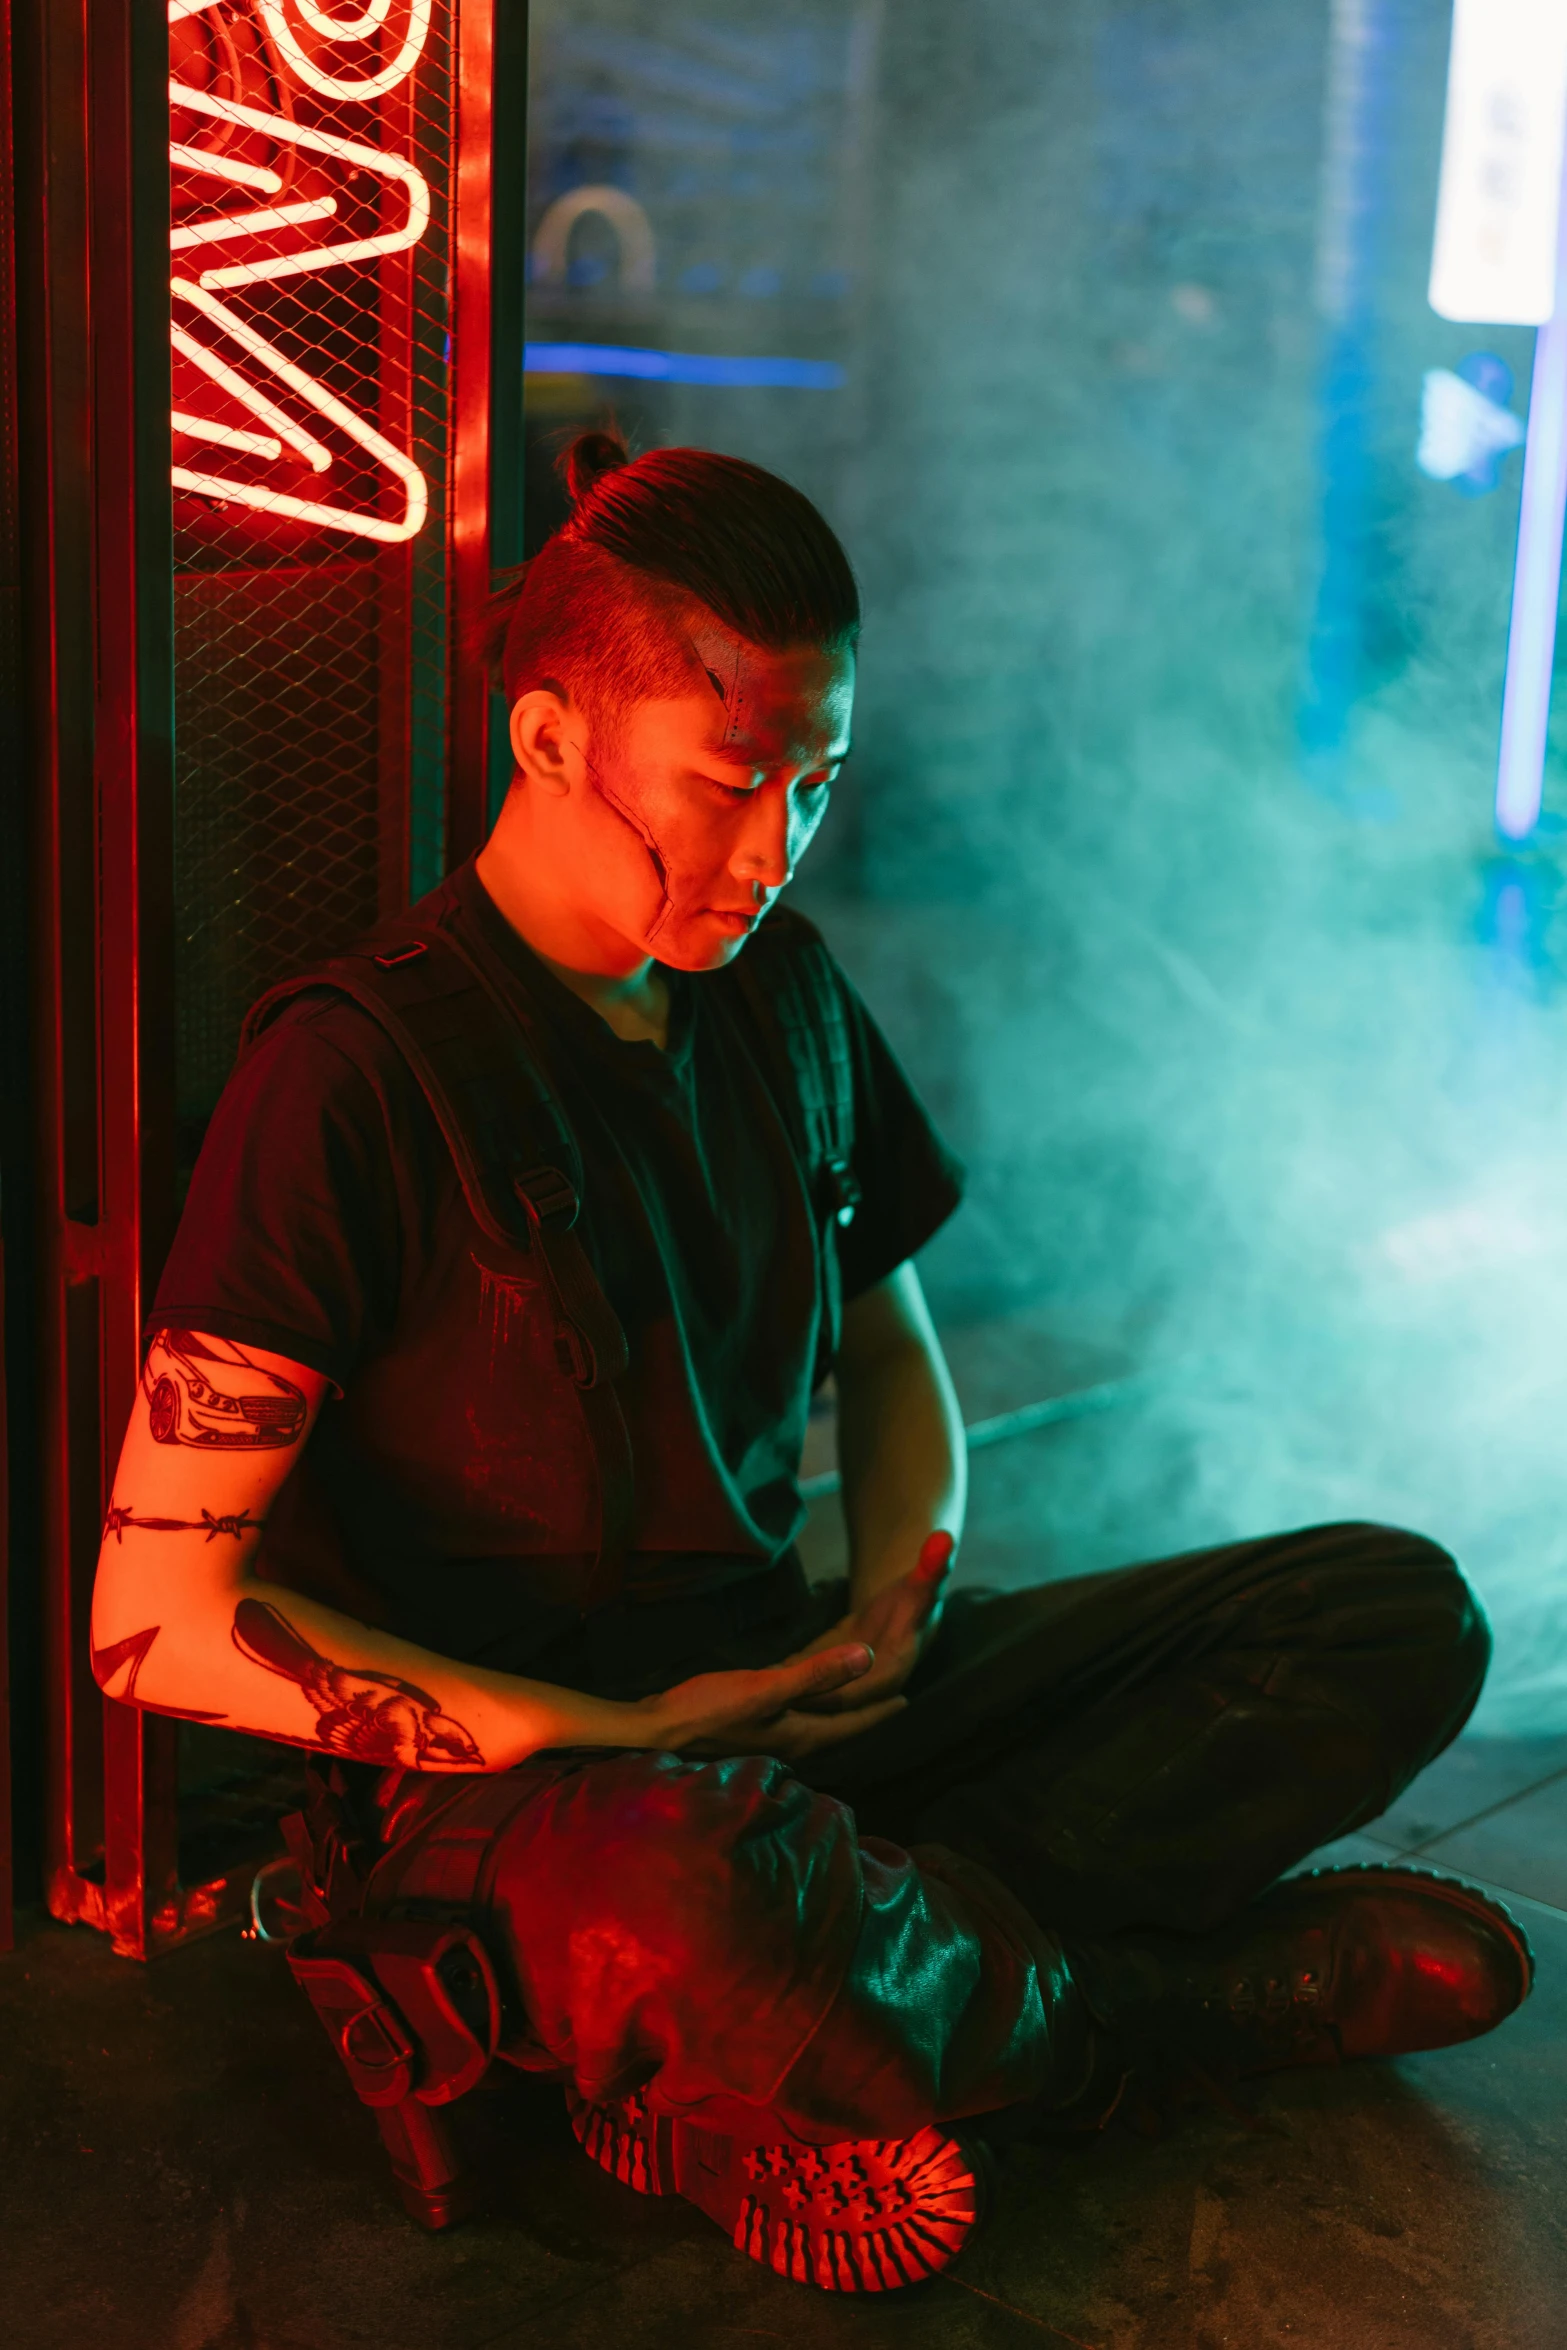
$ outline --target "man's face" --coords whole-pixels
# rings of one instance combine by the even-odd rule
[[[667,965],[693,971],[710,970],[732,960],[789,879],[825,814],[832,781],[848,751],[855,659],[801,647],[773,653],[750,645],[714,623],[691,630],[693,688],[682,696],[631,704],[610,742],[585,750],[592,793],[620,829],[615,851],[596,860],[593,877],[596,913],[615,931]]]

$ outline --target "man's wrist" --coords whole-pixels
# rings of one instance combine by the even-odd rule
[[[851,1553],[848,1576],[850,1606],[857,1609],[910,1575],[921,1561],[927,1544],[938,1535],[951,1544],[954,1554],[962,1532],[938,1519],[934,1522],[922,1516],[879,1536],[873,1548]]]
[[[620,1701],[552,1685],[533,1684],[504,1703],[495,1743],[506,1753],[501,1767],[514,1767],[534,1753],[561,1748],[605,1748],[630,1747],[649,1743],[648,1705],[641,1701]]]
[[[910,1548],[901,1542],[878,1550],[868,1557],[851,1558],[848,1579],[849,1613],[857,1611],[908,1574],[918,1554],[922,1537],[917,1537]]]
[[[666,1716],[661,1697],[655,1696],[633,1701],[615,1702],[612,1727],[618,1725],[619,1735],[604,1742],[640,1748],[657,1748],[667,1743]]]

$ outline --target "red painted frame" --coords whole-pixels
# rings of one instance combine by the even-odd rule
[[[21,995],[20,943],[25,935],[25,908],[18,882],[15,845],[24,833],[18,786],[24,761],[19,708],[21,697],[19,537],[16,388],[18,345],[14,272],[15,225],[13,176],[0,170],[0,829],[13,844],[11,866],[0,877],[0,1121],[0,1338],[8,1331],[6,1245],[21,1225],[15,1155],[19,1132],[5,1098],[14,1106],[23,1091],[21,1026],[10,1007]],[[10,1614],[13,1497],[10,1470],[12,1436],[3,1352],[0,1348],[0,1952],[14,1943],[14,1875]],[[13,144],[11,0],[0,0],[0,153],[10,156]]]
[[[39,1362],[47,1743],[46,1896],[53,1915],[107,1931],[116,1950],[143,1959],[240,1914],[254,1864],[202,1886],[178,1879],[175,1724],[99,1696],[87,1663],[88,1610],[107,1487],[137,1379],[141,1320],[171,1234],[173,1208],[172,577],[169,482],[167,24],[159,0],[13,0],[17,25],[20,346],[29,354],[22,388],[32,779]],[[462,649],[489,585],[493,402],[521,404],[520,305],[499,309],[516,331],[491,335],[497,10],[510,95],[520,89],[527,12],[513,0],[460,0],[457,265],[453,323],[459,450],[453,526],[448,853],[461,857],[483,836],[488,690]]]

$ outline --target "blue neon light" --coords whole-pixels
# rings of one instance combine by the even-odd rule
[[[1564,509],[1567,505],[1567,431],[1563,412],[1567,389],[1567,238],[1564,234],[1557,311],[1538,331],[1532,376],[1509,635],[1496,799],[1496,827],[1509,840],[1527,840],[1540,818],[1562,563]]]
[[[530,373],[571,373],[718,386],[761,386],[831,390],[843,387],[846,372],[838,363],[782,357],[750,357],[699,354],[577,343],[539,343],[526,345],[523,368]]]

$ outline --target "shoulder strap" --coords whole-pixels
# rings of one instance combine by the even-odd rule
[[[269,990],[252,1008],[241,1031],[240,1052],[245,1055],[288,1004],[307,993],[328,989],[352,999],[395,1043],[424,1092],[454,1160],[470,1209],[488,1239],[517,1248],[531,1245],[531,1225],[517,1195],[517,1180],[532,1160],[553,1161],[557,1175],[576,1195],[580,1164],[573,1136],[554,1100],[539,1061],[510,1010],[502,1007],[450,933],[433,924],[417,930],[405,924],[374,934],[360,945]]]
[[[634,1477],[629,1434],[614,1386],[629,1361],[624,1332],[575,1230],[581,1205],[581,1163],[574,1136],[552,1093],[533,1037],[524,1029],[514,994],[481,943],[458,939],[442,924],[404,916],[358,947],[272,989],[254,1005],[241,1034],[241,1053],[249,1051],[289,1002],[323,987],[346,996],[373,1018],[398,1049],[424,1094],[451,1155],[473,1218],[491,1242],[508,1251],[535,1255],[555,1308],[558,1360],[577,1390],[596,1460],[600,1526],[598,1552],[585,1604],[601,1606],[620,1589],[633,1519]]]
[[[813,926],[789,909],[769,916],[734,966],[737,982],[767,1046],[781,1111],[800,1147],[822,1210],[843,1227],[852,1221],[861,1195],[854,1169],[854,1098],[852,1065],[841,996],[828,950]]]

